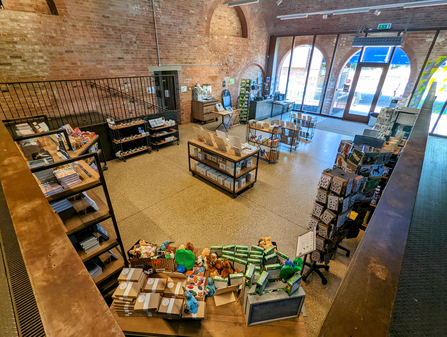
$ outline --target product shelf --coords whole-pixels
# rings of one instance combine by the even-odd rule
[[[234,192],[230,189],[224,186],[225,185],[216,184],[216,181],[215,181],[208,177],[204,175],[193,169],[190,170],[195,174],[196,174],[202,178],[211,182],[215,185],[231,193],[233,193]],[[251,182],[248,182],[244,187],[240,188],[238,188],[235,192],[236,194],[246,189],[255,183],[255,181]]]
[[[279,143],[278,146],[267,145],[263,143],[256,142],[252,140],[248,140],[248,142],[254,143],[258,145],[264,146],[269,148],[273,148],[275,149],[279,147]]]
[[[123,129],[136,126],[142,125],[146,122],[144,121],[140,121],[142,122],[134,123],[133,123],[129,125],[118,126],[114,125],[116,126],[110,126],[109,124],[109,126],[112,130],[116,130]]]
[[[148,129],[152,131],[163,130],[163,129],[179,125],[177,124],[172,125],[165,126],[153,128],[148,127]]]
[[[224,170],[219,167],[219,164],[207,159],[202,160],[197,157],[190,155],[190,158],[199,162],[200,162],[229,176],[232,177],[231,174]],[[246,167],[241,169],[241,173],[235,176],[238,178],[244,175],[253,170],[257,169],[257,166],[255,165],[251,166],[253,167],[248,168]]]
[[[168,135],[173,134],[178,132],[178,130],[171,129],[170,132],[165,133],[167,134],[157,135],[150,135],[150,137],[154,138],[163,137]]]
[[[116,260],[111,262],[104,267],[101,275],[94,279],[95,284],[99,284],[118,272],[124,268],[124,260],[122,256],[115,247],[111,250],[120,257]]]
[[[162,140],[164,141],[157,141],[152,144],[158,145],[161,145],[173,142],[178,141],[178,138],[174,137],[174,139],[168,141]]]
[[[151,150],[151,148],[147,146],[146,145],[143,149],[132,151],[134,152],[123,154],[121,154],[118,158],[124,157],[135,154],[136,153],[143,152],[141,151]]]
[[[112,142],[116,144],[120,144],[132,141],[143,138],[147,137],[144,135],[139,135],[134,138],[123,140],[119,140],[113,139]]]
[[[255,130],[260,131],[271,134],[276,135],[278,135],[282,132],[273,132],[268,130],[262,129],[251,127],[249,125],[248,129],[251,130]]]
[[[90,253],[86,253],[83,249],[79,249],[77,250],[78,254],[83,262],[85,262],[96,256],[97,256],[119,245],[119,243],[117,239],[116,234],[114,230],[113,225],[110,221],[105,221],[101,223],[101,226],[108,232],[109,236],[109,240],[105,241],[100,241],[100,247],[94,251]]]

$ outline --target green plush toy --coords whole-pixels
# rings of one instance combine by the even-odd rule
[[[187,271],[188,270],[192,270],[194,266],[195,261],[195,257],[194,253],[189,250],[184,249],[180,249],[175,251],[175,261],[177,265],[181,265],[185,267]]]
[[[293,260],[293,262],[289,261],[286,261],[284,266],[281,269],[279,278],[283,279],[288,279],[292,276],[297,272],[301,270],[303,265],[303,261],[302,258],[298,258]]]

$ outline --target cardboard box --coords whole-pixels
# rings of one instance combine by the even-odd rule
[[[253,160],[252,158],[248,158],[247,157],[246,162],[245,164],[247,168],[251,168],[253,165]]]
[[[229,286],[222,288],[217,289],[213,297],[214,297],[215,305],[219,306],[231,303],[236,301],[236,297],[235,292],[237,292],[239,288],[239,285],[231,285],[233,286]]]
[[[289,256],[278,251],[277,250],[276,254],[279,258],[282,263],[286,263],[284,262],[289,260]]]
[[[233,251],[234,253],[235,249],[235,245],[226,245],[228,246],[223,246],[223,250],[229,251]]]
[[[194,314],[190,312],[188,314],[182,313],[182,319],[193,319],[200,320],[205,318],[206,304],[206,302],[202,301],[204,302],[199,302],[199,306],[197,311],[198,312]]]
[[[234,266],[234,269],[238,269],[242,271],[242,273],[244,273],[246,269],[247,265],[247,261],[237,258],[235,258],[233,266]],[[230,282],[232,285],[231,280],[231,274],[230,277]]]
[[[227,178],[227,176],[220,174],[221,175],[217,175],[217,181],[220,185],[224,185],[224,183]]]
[[[256,266],[257,266],[261,267],[262,263],[262,256],[260,259],[252,258],[248,258],[247,261],[250,265],[250,263],[255,265]]]
[[[206,154],[202,152],[199,152],[198,154],[198,158],[201,160],[205,160],[206,158]]]
[[[228,250],[224,248],[222,251],[223,256],[224,255],[228,255],[234,257],[236,253],[235,254],[234,250]]]
[[[287,281],[287,285],[285,289],[284,288],[285,293],[286,293],[290,296],[297,291],[300,287],[301,282],[302,278],[302,274],[301,276],[299,272],[294,275]]]
[[[264,252],[264,249],[261,247],[256,245],[252,245],[251,248],[250,254],[257,252],[261,254],[261,256]]]
[[[122,282],[126,281],[135,282],[139,282],[141,277],[143,273],[143,268],[123,268],[119,276],[118,277],[118,281]]]
[[[274,251],[275,247],[272,246],[268,248],[264,251],[264,255],[266,255],[266,256],[271,254],[275,252]]]
[[[183,299],[173,298],[167,298],[163,297],[161,301],[160,305],[158,309],[158,314],[162,317],[166,319],[179,319],[181,318],[181,314],[183,310]]]
[[[252,172],[248,172],[246,176],[246,178],[247,182],[251,182],[255,181],[255,174]]]
[[[279,260],[276,254],[274,253],[272,253],[272,254],[264,256],[264,265],[273,264],[279,263],[278,262]]]
[[[186,284],[186,283],[184,279],[176,279],[168,278],[166,285],[166,289],[165,287],[163,294],[163,297],[170,297],[183,298],[184,296],[184,292],[183,288]]]
[[[163,293],[166,287],[166,283],[167,279],[161,278],[148,278],[143,288],[143,292],[148,293]]]
[[[255,272],[255,265],[253,264],[249,264],[247,267],[245,275],[245,287],[251,288],[253,283]]]
[[[222,170],[226,171],[227,167],[225,163],[219,163],[219,168]]]
[[[265,265],[265,270],[269,273],[268,277],[268,281],[271,282],[277,281],[280,279],[279,274],[280,276],[281,265],[279,264],[271,264],[266,266]]]
[[[223,252],[222,253],[223,247],[224,246],[211,246],[210,249],[210,254],[215,253],[218,257],[222,256]]]
[[[233,273],[235,274],[230,274],[229,277],[230,281],[230,285],[236,285],[243,284],[244,282],[244,274],[242,273]]]
[[[269,274],[267,271],[263,271],[260,276],[256,283],[256,291],[255,289],[256,294],[261,295],[263,294],[266,286],[267,286],[268,282],[268,278]]]
[[[216,289],[223,288],[228,286],[228,278],[223,278],[219,276],[215,276],[214,281],[214,282]]]
[[[234,254],[235,258],[238,258],[246,261],[248,258],[249,255],[247,250],[246,252],[237,252]]]
[[[146,316],[151,317],[158,316],[158,309],[160,305],[162,299],[162,295],[158,293],[146,293],[148,294],[141,293],[138,297],[135,303],[134,310],[134,314],[140,314],[144,313]]]
[[[121,282],[115,291],[112,297],[115,299],[123,300],[128,299],[133,299],[137,298],[141,288],[139,283],[137,282]]]

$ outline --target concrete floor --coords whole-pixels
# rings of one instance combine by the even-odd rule
[[[130,248],[139,238],[159,244],[168,239],[179,245],[190,241],[197,247],[234,244],[249,245],[256,244],[260,237],[269,236],[277,243],[280,251],[295,257],[297,237],[305,232],[317,188],[317,183],[323,170],[333,166],[340,141],[353,137],[316,129],[313,141],[302,142],[297,150],[291,152],[283,145],[278,164],[270,164],[260,160],[257,183],[235,199],[210,183],[192,176],[188,170],[187,141],[194,138],[193,124],[180,125],[180,145],[171,145],[154,152],[130,157],[126,163],[116,160],[108,162],[109,170],[104,173],[125,247]],[[327,274],[328,284],[324,287],[317,275],[312,275],[303,286],[307,296],[305,303],[307,315],[305,319],[309,336],[317,336],[341,281],[346,272],[350,259],[345,257],[343,253],[339,253],[330,264],[330,270]],[[246,126],[237,126],[228,133],[246,138]],[[353,250],[357,247],[359,238],[345,241],[344,246]],[[219,123],[209,123],[204,128],[213,130]]]

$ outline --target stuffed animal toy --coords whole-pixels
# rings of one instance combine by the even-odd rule
[[[216,269],[215,267],[215,263],[217,259],[217,256],[212,254],[211,255],[207,255],[206,258],[207,270],[211,272],[212,272]]]
[[[208,277],[207,282],[208,283],[206,287],[205,288],[205,295],[206,297],[210,297],[213,296],[216,290],[213,279],[210,277]]]
[[[264,250],[268,249],[270,247],[274,246],[275,248],[274,252],[276,253],[276,248],[271,241],[271,237],[262,237],[258,244],[259,246],[264,248]]]
[[[190,242],[189,241],[186,245],[186,248],[185,249],[189,250],[194,253],[194,245]]]
[[[197,264],[198,266],[202,266],[206,268],[206,255],[209,255],[209,250],[210,249],[206,248],[202,251],[201,255],[198,256],[197,260]]]
[[[196,314],[198,310],[199,304],[198,302],[192,294],[191,291],[186,290],[184,287],[183,287],[186,300],[185,302],[184,309],[185,314],[187,314],[190,312],[194,314]]]
[[[179,265],[184,266],[186,270],[192,270],[194,266],[195,260],[195,256],[191,251],[184,249],[178,249],[175,254],[175,262]]]
[[[233,270],[231,266],[229,261],[227,260],[225,260],[223,265],[223,269],[221,273],[221,277],[223,278],[227,278],[229,275],[233,273]]]
[[[185,245],[181,244],[183,245],[181,245],[176,249],[185,249]]]
[[[292,261],[294,262],[288,261],[286,261],[284,266],[281,268],[279,277],[282,279],[287,280],[294,275],[294,274],[302,269],[303,262],[302,258],[298,258],[294,260]]]
[[[220,276],[220,274],[218,270],[217,269],[215,270],[209,274],[212,279],[213,279],[213,281],[216,276]]]
[[[217,259],[215,263],[215,267],[218,271],[220,273],[223,269],[223,264],[221,260],[219,259]]]
[[[169,249],[171,243],[174,243],[169,241],[170,240],[167,240],[161,245],[160,249],[163,250]]]

